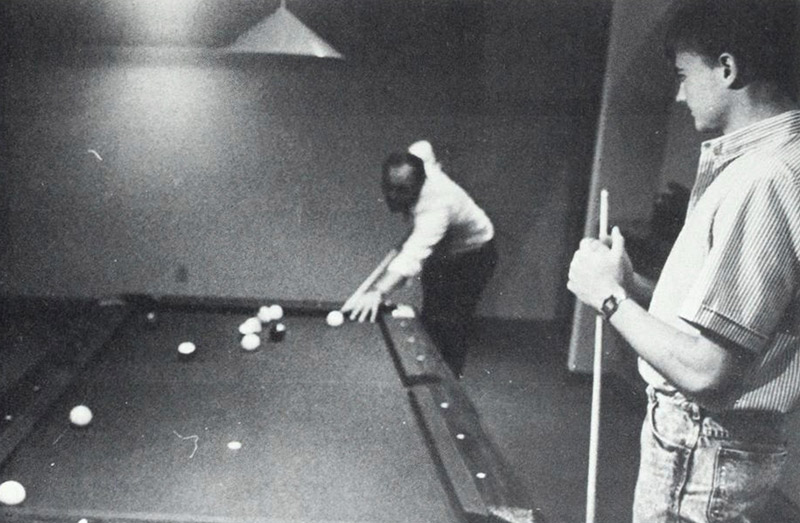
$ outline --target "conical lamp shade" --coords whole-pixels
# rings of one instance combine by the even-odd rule
[[[260,53],[311,56],[323,58],[333,58],[344,59],[342,55],[306,26],[282,4],[277,11],[238,37],[235,42],[226,49],[230,52],[237,53]]]

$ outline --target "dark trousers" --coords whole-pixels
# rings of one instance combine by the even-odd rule
[[[423,297],[421,318],[427,331],[439,349],[443,358],[456,377],[460,377],[465,363],[467,351],[466,340],[469,328],[482,293],[493,273],[497,262],[498,256],[493,239],[478,249],[464,253],[433,256],[425,262],[421,278]]]

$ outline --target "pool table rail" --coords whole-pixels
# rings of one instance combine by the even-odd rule
[[[3,337],[2,342],[5,362],[14,368],[13,376],[5,376],[0,387],[0,467],[4,464],[17,446],[33,429],[37,421],[64,392],[73,380],[101,349],[129,314],[131,310],[121,305],[106,306],[92,300],[68,300],[25,298],[4,298]],[[42,343],[34,350],[28,350],[31,337],[23,335],[6,337],[9,332],[6,324],[20,320],[20,316],[29,316],[31,307],[67,310],[62,315],[62,322],[54,323],[52,318],[39,314],[32,319],[32,328],[46,336],[50,343]]]
[[[419,322],[395,318],[385,313],[381,319],[382,328],[415,412],[425,433],[425,438],[435,459],[442,468],[441,480],[446,484],[456,506],[470,522],[545,523],[545,518],[526,495],[521,482],[494,443],[481,423],[479,414],[463,388],[453,375]]]

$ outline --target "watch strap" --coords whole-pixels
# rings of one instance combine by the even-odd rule
[[[612,294],[605,299],[602,303],[600,312],[604,319],[608,321],[618,309],[620,304],[629,298],[624,292],[621,296],[619,296]]]

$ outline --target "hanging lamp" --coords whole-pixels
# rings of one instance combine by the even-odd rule
[[[327,58],[344,59],[344,56],[326,42],[312,30],[304,24],[286,8],[285,0],[281,0],[280,6],[276,11],[242,34],[226,49],[230,53],[275,54],[284,55],[309,56],[321,58]]]

